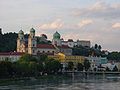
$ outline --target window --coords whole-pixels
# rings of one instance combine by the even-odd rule
[[[45,53],[45,51],[42,52]]]
[[[33,52],[34,53],[35,53],[34,49]]]
[[[33,48],[35,46],[33,43]]]
[[[54,53],[54,51],[51,52]]]

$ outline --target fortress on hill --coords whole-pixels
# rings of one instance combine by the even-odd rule
[[[47,37],[47,35],[43,34],[41,34],[41,38],[40,36],[39,40],[37,40],[37,36],[35,36],[35,29],[33,28],[31,28],[30,31],[28,38],[26,38],[24,37],[24,33],[21,29],[18,34],[17,45],[17,52],[22,52],[34,55],[44,54],[51,55],[55,55],[57,53],[62,53],[66,55],[72,55],[72,48],[75,46],[77,46],[90,47],[91,44],[90,41],[81,40],[73,41],[73,39],[68,39],[68,41],[64,41],[64,39],[61,39],[61,35],[56,31],[53,35],[53,39],[52,39],[51,43],[45,43],[48,42]],[[46,42],[43,44],[44,43],[40,44],[37,41]]]

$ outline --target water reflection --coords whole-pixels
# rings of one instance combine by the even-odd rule
[[[120,90],[120,75],[104,75],[106,76],[98,75],[90,75],[86,78],[82,77],[79,75],[77,77],[77,74],[74,78],[74,80],[72,77],[68,79],[50,79],[42,80],[44,79],[28,80],[12,81],[8,83],[1,84],[0,86],[0,90]]]

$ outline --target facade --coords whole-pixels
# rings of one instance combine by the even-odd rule
[[[17,43],[17,52],[27,52],[27,50],[24,37],[24,33],[21,29],[18,34]]]
[[[63,66],[63,69],[64,71],[67,66],[68,68],[68,63],[71,62],[74,64],[74,69],[77,68],[78,63],[82,63],[82,65],[85,59],[85,57],[83,56],[76,56],[70,55],[68,56],[62,53],[58,53],[57,55],[49,55],[48,58],[53,58],[60,61]]]
[[[82,40],[73,41],[72,39],[68,39],[68,41],[66,41],[62,40],[62,45],[67,45],[72,48],[72,47],[77,46],[90,47],[91,47],[91,42],[90,41]]]
[[[88,56],[90,57],[85,57],[88,61],[89,59],[89,61],[91,64],[91,70],[94,70],[94,68],[98,68],[99,66],[103,66],[104,68],[105,63],[106,65],[108,61],[106,57],[98,57]]]
[[[41,54],[54,55],[55,51],[56,52],[55,48],[52,44],[48,45],[50,44],[38,44],[37,47],[37,55]]]
[[[18,60],[19,60],[19,59],[21,56],[22,55],[25,53],[12,52],[8,52],[6,53],[0,53],[0,61],[9,61],[14,62]]]
[[[90,41],[81,40],[77,40],[77,46],[90,47],[91,45]]]

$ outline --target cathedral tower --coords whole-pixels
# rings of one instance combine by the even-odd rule
[[[35,36],[35,29],[33,28],[30,29],[30,34],[28,40],[28,53],[34,55],[36,55],[37,43]]]
[[[17,43],[17,52],[26,52],[25,48],[25,44],[24,33],[21,29],[18,34]]]
[[[57,46],[61,46],[61,41],[60,37],[61,37],[59,33],[56,31],[53,35],[53,37],[52,44]]]

